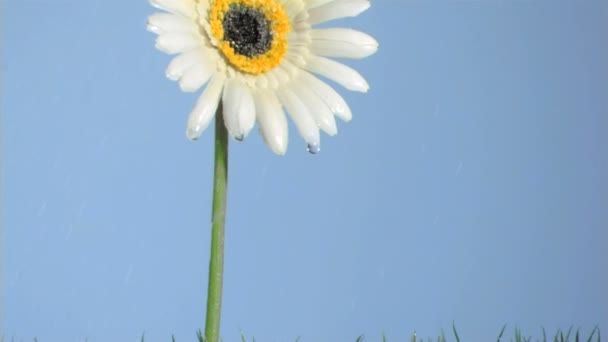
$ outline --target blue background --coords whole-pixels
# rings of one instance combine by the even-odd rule
[[[334,23],[368,32],[380,41],[380,51],[370,59],[349,62],[371,82],[370,94],[354,94],[338,88],[354,110],[353,122],[340,125],[337,138],[324,137],[322,154],[311,157],[292,126],[287,157],[274,156],[255,132],[243,143],[231,145],[222,335],[226,341],[235,341],[241,331],[261,341],[352,341],[363,332],[372,342],[384,331],[392,341],[403,340],[415,330],[419,336],[435,336],[456,321],[461,337],[471,342],[494,339],[503,324],[519,325],[527,335],[541,336],[541,324],[549,331],[574,325],[589,332],[596,323],[608,333],[608,138],[608,0],[551,0],[503,1],[375,0],[371,9],[358,18]],[[181,93],[163,74],[170,57],[154,49],[154,35],[145,30],[146,17],[155,11],[146,1],[4,0],[2,4],[2,322],[4,336],[43,341],[137,341],[144,331],[149,341],[192,341],[204,322],[209,236],[213,134],[210,129],[196,144],[185,140],[186,118],[198,95]]]

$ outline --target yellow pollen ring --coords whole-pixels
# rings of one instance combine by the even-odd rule
[[[283,7],[275,0],[214,0],[209,11],[209,20],[212,34],[218,43],[218,48],[233,66],[243,72],[258,75],[269,71],[281,63],[288,49],[287,36],[291,29],[289,19]],[[231,5],[240,5],[255,9],[264,14],[271,25],[273,39],[271,47],[268,51],[263,54],[252,57],[238,54],[228,41],[224,40],[224,29],[223,24],[225,15],[229,10]]]

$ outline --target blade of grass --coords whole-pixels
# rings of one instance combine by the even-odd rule
[[[554,342],[559,342],[559,337],[561,332],[561,328],[560,330],[559,328],[554,338]]]
[[[455,326],[455,322],[453,321],[452,329],[456,339],[456,342],[460,342],[460,339]]]
[[[500,342],[505,330],[507,325],[505,323],[502,328],[497,338],[497,342]]]
[[[203,334],[202,330],[198,329],[200,330],[197,330],[196,334],[197,336],[198,342],[206,342],[206,339]]]
[[[595,326],[587,340],[587,342],[591,342],[596,330],[598,329],[597,325],[596,328]]]
[[[565,340],[568,342],[569,342],[569,338],[573,327],[571,326],[570,326],[567,332]]]

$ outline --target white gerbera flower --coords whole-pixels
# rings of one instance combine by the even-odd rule
[[[168,12],[152,14],[148,20],[148,29],[157,34],[156,47],[169,54],[176,54],[166,70],[167,77],[179,82],[182,91],[193,92],[208,83],[189,117],[186,134],[189,139],[196,140],[208,126],[222,100],[225,125],[233,139],[242,141],[257,122],[265,143],[277,154],[285,154],[288,143],[288,129],[283,107],[287,111],[312,154],[320,150],[320,129],[331,136],[338,133],[334,116],[349,122],[352,114],[344,99],[330,86],[310,73],[314,73],[332,80],[350,90],[364,92],[370,88],[364,78],[354,69],[325,57],[364,58],[376,52],[378,44],[370,35],[354,30],[341,28],[313,29],[313,25],[339,18],[356,16],[371,7],[368,0],[150,0],[152,5]]]

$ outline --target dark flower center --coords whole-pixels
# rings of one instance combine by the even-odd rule
[[[223,22],[224,34],[224,40],[229,42],[229,43],[236,53],[249,57],[254,57],[265,53],[271,48],[273,37],[270,23],[264,14],[257,9],[238,4],[233,4],[225,14]]]

